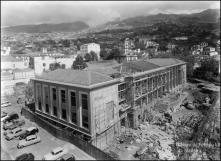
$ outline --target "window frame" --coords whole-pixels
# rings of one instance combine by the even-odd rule
[[[67,102],[66,99],[66,90],[64,89],[60,89],[60,96],[61,100],[60,98],[61,102],[62,103],[66,103]],[[64,102],[62,96],[62,95],[62,91],[64,91]]]
[[[62,108],[61,111],[61,119],[67,121],[67,109]],[[63,118],[63,110],[65,110],[65,114],[66,118]]]
[[[42,111],[42,91],[41,84],[40,83],[36,83],[36,92],[37,106],[39,108],[36,108],[40,111]]]
[[[58,110],[56,106],[53,106],[53,115],[54,117],[58,117],[58,111],[57,113]],[[56,116],[55,113],[55,108],[56,110]]]
[[[82,110],[87,110],[88,112],[89,108],[89,104],[88,106],[89,102],[88,95],[87,93],[83,93],[79,94],[81,95],[81,102]],[[82,95],[88,96],[87,97],[86,101],[87,99],[87,109],[85,108],[83,108],[83,99]]]

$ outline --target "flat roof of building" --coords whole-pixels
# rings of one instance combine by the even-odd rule
[[[82,70],[64,69],[58,69],[58,70],[47,72],[49,73],[43,73],[42,75],[36,76],[36,79],[34,80],[47,80],[52,82],[69,83],[67,84],[79,85],[85,87],[86,87],[102,83],[113,81],[113,78],[104,74],[93,71],[87,70]]]
[[[159,66],[154,64],[146,61],[144,60],[136,60],[138,61],[124,62],[120,65],[117,67],[114,68],[121,72],[125,73],[138,72],[150,70],[155,69],[161,67]]]
[[[154,58],[152,59],[147,59],[146,61],[159,66],[161,67],[166,66],[174,65],[182,63],[186,63],[185,62],[174,58]]]

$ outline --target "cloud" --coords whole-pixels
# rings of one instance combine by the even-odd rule
[[[1,22],[2,26],[6,26],[28,24],[50,23],[71,22],[80,20],[84,21],[90,25],[94,25],[101,24],[105,22],[110,21],[117,18],[124,18],[137,16],[142,15],[155,14],[160,13],[189,13],[198,12],[210,8],[220,8],[220,1],[74,1],[21,1],[1,1],[1,16],[2,14]]]

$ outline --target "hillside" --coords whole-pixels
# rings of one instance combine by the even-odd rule
[[[76,32],[89,28],[89,27],[86,23],[79,21],[71,23],[48,24],[44,24],[34,25],[27,25],[13,26],[0,29],[4,32],[19,33],[39,33],[56,32]]]
[[[202,23],[218,23],[218,22],[220,18],[220,13],[218,9],[207,9],[209,10],[205,10],[199,13],[187,14],[164,14],[160,13],[155,15],[141,16],[134,17],[125,19],[120,21],[119,20],[115,21],[112,21],[98,27],[96,28],[100,30],[104,29],[108,29],[127,28],[142,27],[146,26],[150,26],[156,23],[161,23],[163,22],[168,23],[172,23],[178,25],[186,25]]]

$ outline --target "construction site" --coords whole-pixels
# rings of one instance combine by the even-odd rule
[[[114,158],[120,160],[195,160],[220,160],[220,118],[219,114],[220,108],[220,100],[219,96],[220,94],[219,87],[206,83],[199,82],[195,83],[188,83],[185,88],[170,93],[156,101],[153,107],[149,109],[146,116],[138,126],[132,128],[128,123],[121,124],[121,135],[115,138],[114,141],[104,150]]]

